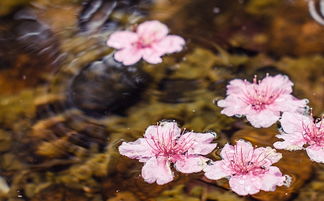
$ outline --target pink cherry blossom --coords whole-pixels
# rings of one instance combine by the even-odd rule
[[[142,176],[146,182],[151,183],[155,182],[160,185],[165,184],[173,180],[174,175],[171,169],[171,164],[173,164],[176,170],[183,173],[192,173],[202,171],[205,166],[208,159],[202,156],[208,154],[216,147],[216,143],[211,143],[215,137],[215,133],[199,133],[189,132],[183,133],[175,122],[163,122],[158,125],[150,126],[145,130],[144,138],[140,138],[133,142],[123,142],[119,147],[119,153],[130,158],[137,159],[144,164],[142,171]]]
[[[168,35],[169,30],[168,30],[167,26],[163,24],[158,21],[147,21],[137,26],[136,32],[126,31],[118,31],[112,34],[107,41],[107,45],[114,48],[118,49],[114,56],[117,61],[121,62],[125,65],[131,65],[137,62],[142,58],[149,63],[153,64],[162,63],[162,55],[181,51],[185,43],[184,39],[179,36],[173,35]]]
[[[251,143],[240,140],[234,146],[226,144],[222,150],[221,153],[222,160],[213,162],[204,169],[205,176],[210,179],[217,180],[224,177],[229,178],[229,184],[231,189],[235,192],[240,195],[257,194],[260,190],[269,191],[275,191],[276,186],[289,185],[290,181],[290,177],[282,174],[278,167],[271,165],[277,162],[281,159],[282,155],[269,147],[253,148]]]
[[[277,135],[277,137],[284,140],[274,143],[274,147],[278,149],[294,150],[298,150],[305,149],[308,155],[312,160],[320,163],[324,163],[324,118],[313,121],[315,120],[310,116],[300,115],[302,114],[284,112],[280,121],[284,133]]]
[[[244,115],[251,124],[256,128],[265,127],[269,127],[276,122],[280,118],[281,112],[294,112],[301,111],[307,106],[307,99],[299,100],[291,95],[293,83],[289,80],[287,76],[280,75],[272,76],[267,75],[263,80],[259,80],[255,77],[252,84],[246,80],[236,79],[232,80],[227,87],[227,97],[223,100],[218,101],[218,106],[225,108],[220,112],[226,115],[231,116],[235,115],[238,116]]]

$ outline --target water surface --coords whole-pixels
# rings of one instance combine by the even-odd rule
[[[203,177],[203,173],[188,175],[175,173],[175,180],[166,185],[146,184],[140,176],[142,163],[119,155],[117,148],[123,141],[133,141],[142,136],[147,126],[166,119],[176,120],[183,128],[200,132],[213,130],[218,134],[216,141],[220,148],[226,143],[242,138],[261,146],[271,146],[278,132],[276,124],[266,129],[255,129],[243,118],[232,118],[221,114],[214,101],[223,98],[228,81],[235,78],[252,79],[255,74],[261,78],[267,75],[286,74],[294,83],[294,95],[299,98],[308,98],[315,116],[320,116],[324,110],[324,27],[311,18],[306,0],[121,0],[93,1],[70,0],[9,0],[0,2],[0,176],[1,200],[20,201],[119,201],[123,200],[132,201],[150,200],[167,201],[292,200],[302,200],[317,201],[324,200],[324,165],[311,162],[305,153],[281,151],[284,159],[278,163],[278,167],[293,178],[292,186],[279,188],[274,192],[262,192],[250,197],[240,197],[228,189],[227,180],[212,181]],[[123,66],[112,59],[113,50],[107,47],[105,43],[110,34],[117,30],[126,29],[146,20],[159,20],[168,25],[171,33],[182,36],[187,43],[184,51],[163,57],[163,64],[151,65],[142,61],[129,67]],[[208,157],[219,160],[219,150],[217,149]],[[316,10],[320,12],[319,3]]]

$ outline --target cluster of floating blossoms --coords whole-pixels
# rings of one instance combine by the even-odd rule
[[[215,180],[228,177],[231,189],[239,195],[249,195],[257,193],[262,190],[267,191],[274,191],[277,186],[290,185],[291,177],[282,174],[278,167],[272,165],[281,159],[282,155],[269,147],[254,148],[251,143],[240,140],[234,145],[226,144],[220,153],[222,160],[212,161],[204,156],[216,149],[216,143],[212,143],[215,137],[215,133],[198,133],[182,131],[175,122],[162,122],[157,125],[149,126],[146,130],[143,138],[140,138],[133,142],[123,142],[119,147],[120,154],[144,163],[141,174],[146,182],[162,185],[172,181],[174,177],[172,168],[183,173],[192,173],[204,171],[207,178]],[[312,160],[324,163],[324,119],[316,120],[309,116],[302,115],[307,105],[307,99],[300,100],[291,95],[293,83],[285,76],[281,75],[271,76],[267,75],[263,80],[257,80],[256,76],[251,83],[246,80],[236,79],[232,80],[227,87],[227,97],[223,100],[218,101],[218,106],[224,108],[221,113],[231,116],[246,116],[247,120],[255,127],[268,127],[280,120],[283,133],[276,136],[284,141],[275,142],[274,147],[278,149],[296,150],[305,149]],[[154,64],[162,62],[161,55],[181,51],[185,43],[184,39],[178,36],[168,34],[169,30],[165,25],[157,21],[148,21],[139,25],[135,31],[118,31],[112,34],[107,42],[108,46],[118,49],[114,56],[116,60],[126,65],[131,65],[137,62],[142,58],[148,62]]]
[[[277,186],[290,185],[291,177],[282,174],[278,167],[272,166],[272,164],[278,162],[282,157],[281,153],[277,153],[274,149],[267,147],[253,148],[251,143],[240,140],[234,146],[227,144],[224,147],[221,152],[222,160],[213,162],[204,169],[205,176],[210,179],[217,180],[224,177],[229,178],[229,185],[233,191],[240,195],[245,195],[258,193],[260,190],[269,191],[274,191]]]
[[[238,116],[244,115],[251,124],[256,128],[265,127],[269,127],[277,121],[278,121],[282,112],[299,112],[305,109],[308,102],[306,99],[300,100],[291,95],[293,83],[289,80],[287,76],[280,75],[272,76],[267,75],[264,79],[258,81],[256,75],[252,83],[246,80],[236,79],[232,80],[227,87],[227,97],[223,100],[218,101],[218,106],[225,108],[220,112],[226,115],[231,116],[237,115]]]
[[[107,41],[107,45],[114,48],[119,49],[114,55],[115,60],[121,62],[125,65],[131,65],[136,63],[142,58],[149,63],[156,64],[162,62],[162,55],[176,52],[181,51],[185,43],[184,39],[178,36],[174,35],[168,35],[169,30],[166,26],[158,21],[147,21],[137,26],[136,32],[128,31],[118,31],[112,34]]]
[[[215,133],[199,133],[189,132],[183,133],[175,122],[162,122],[158,125],[150,126],[145,130],[144,138],[140,138],[133,142],[123,142],[119,147],[119,153],[130,158],[137,159],[144,164],[141,175],[147,183],[153,183],[155,182],[160,185],[165,184],[173,180],[174,176],[171,167],[173,163],[176,170],[183,173],[193,173],[202,171],[209,159],[202,156],[208,154],[216,148],[216,143],[211,143],[215,137]]]
[[[145,181],[149,183],[155,183],[162,185],[172,181],[174,177],[171,167],[172,163],[177,171],[184,173],[192,173],[204,171],[207,178],[216,180],[228,176],[231,189],[239,195],[257,194],[260,190],[269,191],[274,191],[277,186],[290,185],[290,177],[282,174],[280,170],[271,164],[278,162],[283,156],[270,147],[265,148],[261,147],[255,149],[250,143],[240,140],[233,146],[228,144],[222,149],[221,154],[223,160],[217,161],[211,163],[209,159],[203,156],[208,154],[216,148],[216,144],[211,142],[215,139],[215,133],[199,133],[189,132],[183,133],[175,122],[163,122],[155,126],[150,126],[145,130],[144,138],[140,138],[133,142],[123,142],[119,147],[119,152],[123,155],[140,161],[144,163],[141,174]]]
[[[280,120],[281,125],[283,133],[276,136],[279,138],[284,140],[274,143],[274,147],[278,149],[294,150],[298,150],[305,149],[308,155],[312,160],[320,163],[324,163],[324,118],[314,120],[311,116],[308,116],[295,113],[287,113],[289,112],[283,114]]]

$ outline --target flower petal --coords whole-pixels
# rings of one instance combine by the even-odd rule
[[[264,128],[270,127],[272,125],[278,120],[279,120],[280,114],[279,112],[274,112],[267,110],[262,110],[262,111],[255,113],[251,114],[247,114],[246,116],[247,120],[251,123],[251,125],[257,128],[263,127]]]
[[[226,145],[225,143],[225,145],[221,151],[220,156],[221,154],[221,157],[225,160],[232,160],[233,157],[235,152],[234,148],[235,147],[231,145],[227,143]]]
[[[259,192],[261,187],[262,187],[262,183],[261,179],[257,176],[249,175],[244,175],[240,176],[234,176],[229,179],[229,184],[232,190],[236,193],[243,196],[247,195],[251,194],[249,195],[255,194]]]
[[[272,164],[277,162],[282,158],[282,154],[277,152],[276,151],[276,150],[270,147],[258,147],[260,148],[256,148],[253,153],[254,156],[253,157],[258,159],[259,162],[261,160],[263,164],[262,166],[266,167],[270,167]]]
[[[144,40],[151,41],[155,41],[160,40],[165,37],[168,33],[169,32],[167,26],[158,21],[154,20],[152,21],[148,21],[144,22],[138,26],[137,31],[138,36]]]
[[[261,179],[262,183],[261,190],[268,191],[275,191],[277,185],[278,186],[282,186],[284,183],[286,179],[286,177],[282,175],[282,174],[279,168],[274,166],[270,166],[268,171],[263,175]]]
[[[276,137],[284,140],[285,141],[280,141],[276,142],[273,144],[276,149],[284,149],[292,151],[295,150],[299,150],[303,149],[303,145],[306,143],[303,136],[302,137],[302,133],[298,133],[296,132],[294,133],[284,134],[276,135]]]
[[[187,157],[182,158],[184,159],[177,160],[175,164],[175,169],[176,167],[177,171],[184,173],[193,173],[202,171],[206,166],[207,165],[206,162],[210,159],[200,156],[191,156]]]
[[[107,41],[107,45],[114,48],[119,49],[120,49],[124,48],[129,47],[135,42],[138,40],[138,37],[136,33],[128,31],[119,31],[112,33]]]
[[[223,114],[228,115],[226,116],[242,115],[246,115],[249,110],[249,105],[242,101],[242,99],[232,95],[230,95],[225,98],[226,99],[220,100],[216,103],[219,107],[223,107],[224,109],[220,112]]]
[[[280,120],[281,125],[283,129],[286,133],[303,133],[303,128],[304,126],[308,126],[313,124],[313,120],[311,117],[303,115],[296,113],[288,112],[284,112],[281,119]]]
[[[148,160],[145,164],[142,169],[142,173],[141,174],[145,181],[149,183],[153,183],[155,182],[160,185],[166,184],[167,183],[173,180],[173,174],[170,168],[170,164],[167,158],[163,157],[152,157],[152,158]]]
[[[265,88],[279,89],[282,93],[290,94],[292,92],[292,88],[293,84],[289,79],[287,76],[278,74],[280,75],[272,76],[267,76],[261,81],[260,86],[260,87]]]
[[[213,151],[216,148],[217,144],[215,143],[211,143],[215,138],[215,134],[213,133],[201,133],[187,132],[178,139],[177,143],[180,144],[183,142],[188,141],[191,146],[188,151],[188,153],[189,155],[194,154],[206,155]]]
[[[128,47],[126,48],[118,51],[114,54],[114,58],[118,61],[121,62],[125,65],[130,65],[134,64],[140,60],[142,56],[142,52],[138,49],[134,47]]]
[[[161,53],[162,54],[167,54],[181,51],[182,50],[184,45],[185,45],[185,41],[182,37],[174,35],[170,35],[168,36],[167,36],[160,41],[154,44],[154,49]]]
[[[274,147],[278,149],[295,150],[299,150],[303,149],[303,146],[306,142],[303,135],[304,129],[303,127],[312,124],[312,118],[307,116],[302,115],[297,113],[284,112],[281,119],[280,120],[281,126],[284,132],[287,132],[276,136],[277,138],[282,139],[283,139],[283,141],[279,141],[274,143]]]
[[[209,179],[216,180],[221,179],[221,178],[230,176],[231,172],[227,169],[225,164],[223,160],[221,161],[216,161],[211,164],[213,165],[208,165],[204,168],[205,176]]]
[[[323,147],[312,145],[314,146],[310,146],[306,148],[306,151],[311,160],[312,160],[319,163],[324,163],[324,147],[322,146]]]
[[[236,143],[235,150],[236,154],[238,154],[246,159],[252,158],[253,156],[254,150],[253,145],[249,142],[242,140],[238,140]]]
[[[253,84],[245,80],[237,79],[233,79],[235,80],[231,80],[227,86],[227,95],[233,95],[241,97],[243,97],[245,96],[246,92],[252,85]]]
[[[149,126],[146,130],[144,136],[146,138],[151,138],[159,140],[164,140],[161,138],[164,138],[165,141],[168,141],[168,138],[175,139],[177,139],[181,134],[181,130],[178,126],[176,122],[161,122],[159,125],[155,126]]]
[[[223,100],[218,101],[217,104],[219,107],[223,107],[224,109],[220,113],[224,114],[228,116],[239,115],[245,115],[249,112],[250,108],[249,104],[242,100],[244,100],[247,93],[247,92],[252,85],[250,82],[238,79],[233,79],[235,80],[230,81],[229,85],[227,85],[227,97]]]
[[[162,54],[154,49],[155,48],[145,48],[147,49],[143,49],[143,59],[149,63],[153,64],[157,64],[162,62],[162,58],[160,57],[164,54]]]
[[[275,111],[290,112],[304,112],[306,108],[308,101],[307,99],[298,99],[293,96],[289,94],[282,94],[284,95],[280,95],[272,104],[268,106],[268,109]]]
[[[143,138],[140,138],[133,142],[124,142],[118,147],[120,154],[128,157],[134,159],[142,159],[149,158],[153,156],[152,150],[150,146],[147,142],[147,140]]]

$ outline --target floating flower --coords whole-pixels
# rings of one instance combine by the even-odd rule
[[[211,152],[217,145],[212,142],[215,136],[213,133],[198,133],[190,132],[182,133],[180,129],[175,122],[163,122],[155,126],[150,126],[145,130],[144,138],[140,138],[133,142],[124,142],[120,145],[119,150],[120,154],[124,155],[130,158],[137,159],[141,162],[145,162],[142,171],[142,176],[146,182],[151,183],[155,182],[160,185],[162,185],[172,181],[174,176],[171,170],[171,164],[173,164],[176,170],[183,173],[192,173],[202,171],[205,166],[208,159],[202,156]]]
[[[240,140],[234,146],[227,144],[225,145],[221,152],[221,156],[223,160],[213,162],[204,169],[206,178],[216,180],[225,177],[229,178],[229,184],[231,189],[239,195],[245,195],[258,193],[260,190],[269,191],[275,191],[276,186],[289,185],[290,181],[290,177],[282,174],[278,167],[272,166],[273,163],[275,163],[281,159],[282,155],[269,147],[253,148],[251,143]]]
[[[305,149],[309,157],[313,160],[317,162],[324,163],[324,118],[313,121],[315,120],[310,116],[305,116],[300,114],[287,112],[282,115],[280,122],[284,133],[277,135],[277,137],[284,140],[279,142],[274,143],[274,147],[278,149],[294,150],[298,150]]]
[[[118,49],[114,56],[117,61],[121,62],[125,65],[131,65],[137,62],[142,58],[150,63],[155,64],[162,62],[162,55],[176,52],[181,51],[185,43],[184,39],[179,36],[173,35],[167,35],[169,31],[166,25],[163,24],[158,21],[146,21],[138,26],[136,32],[126,31],[118,31],[112,34],[108,40],[107,43],[108,46]]]
[[[296,112],[305,108],[307,103],[307,99],[299,100],[291,95],[293,83],[289,80],[287,76],[280,75],[272,76],[267,75],[263,80],[257,81],[256,75],[252,83],[246,80],[236,79],[232,80],[227,87],[227,97],[223,100],[218,101],[218,106],[225,108],[220,112],[229,116],[237,115],[238,116],[245,115],[248,121],[255,127],[268,127],[275,123],[280,118],[281,112]]]

